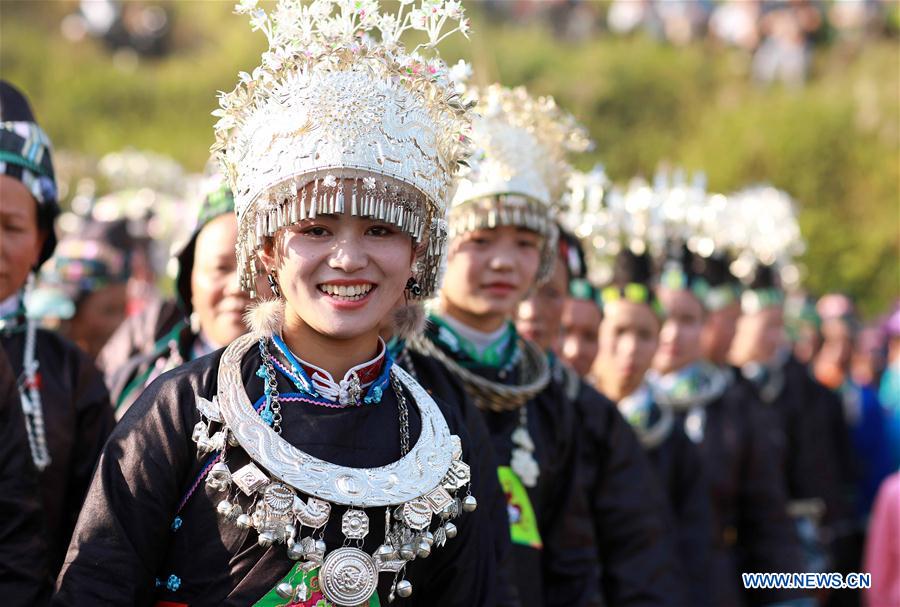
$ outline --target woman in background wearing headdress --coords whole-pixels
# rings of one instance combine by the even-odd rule
[[[460,143],[472,118],[449,84],[444,62],[407,52],[398,40],[410,28],[427,32],[426,51],[435,47],[445,23],[465,30],[467,23],[457,3],[415,5],[406,17],[380,13],[374,3],[320,2],[308,7],[294,0],[281,0],[270,14],[250,2],[238,6],[270,40],[261,65],[231,93],[221,95],[216,149],[235,196],[238,231],[237,258],[241,287],[253,292],[260,268],[275,296],[251,311],[251,333],[157,378],[123,417],[105,448],[54,599],[57,605],[114,604],[377,606],[399,598],[403,604],[439,607],[494,604],[495,538],[487,511],[477,507],[477,494],[497,481],[490,462],[472,460],[473,446],[456,403],[437,402],[391,358],[379,334],[401,297],[428,297],[436,291],[446,235],[445,211],[454,172],[468,154]]]
[[[599,328],[602,318],[602,312],[598,290],[584,278],[577,278],[570,282],[568,296],[565,301],[561,318],[561,326],[562,334],[558,352],[561,359],[570,366],[582,377],[588,377],[598,353],[598,340]]]
[[[524,336],[539,344],[552,356],[557,356],[581,377],[587,376],[596,357],[598,345],[598,333],[601,317],[598,291],[587,279],[584,252],[578,239],[560,225],[559,230],[560,263],[556,267],[553,278],[531,297],[520,305],[517,311],[517,327]]]
[[[835,563],[826,551],[835,547],[824,545],[827,537],[839,545],[841,528],[846,526],[847,508],[840,489],[838,449],[833,440],[828,421],[830,417],[827,391],[814,380],[807,369],[794,358],[784,335],[783,308],[784,295],[774,279],[778,269],[766,266],[756,268],[741,298],[742,313],[728,359],[755,386],[766,420],[766,430],[784,473],[788,498],[788,512],[794,521],[805,552],[806,571],[829,571]]]
[[[582,243],[572,234],[559,225],[559,254],[549,280],[518,306],[516,326],[525,337],[532,340],[546,352],[550,362],[553,380],[565,387],[565,395],[575,408],[582,433],[582,450],[579,464],[593,522],[601,570],[601,583],[608,603],[617,604],[650,600],[632,590],[642,586],[641,576],[656,570],[654,582],[676,604],[687,600],[686,585],[675,575],[678,567],[669,542],[675,542],[674,534],[661,530],[660,523],[668,514],[664,488],[653,473],[641,450],[638,438],[612,401],[589,385],[586,375],[564,363],[560,350],[565,343],[563,328],[565,309],[575,292],[588,316],[578,321],[585,333],[593,334],[594,350],[598,348],[600,316],[596,290],[587,280],[587,267]],[[636,556],[644,562],[641,567],[633,569],[624,565],[627,555]],[[592,306],[596,307],[597,326],[591,327]],[[702,580],[698,587],[698,594],[703,594]],[[590,363],[594,365],[596,356],[590,356]],[[644,544],[639,549],[632,542]]]
[[[803,570],[803,561],[795,531],[786,511],[787,496],[783,470],[777,463],[764,430],[765,421],[752,385],[737,380],[732,369],[703,360],[702,336],[708,309],[715,308],[716,292],[699,271],[698,255],[686,246],[694,227],[677,222],[669,226],[657,296],[665,313],[658,348],[649,377],[655,403],[672,411],[690,439],[698,445],[709,477],[713,512],[712,601],[713,605],[740,605],[746,600],[758,605],[790,600],[802,601],[803,592],[788,590],[744,591],[740,572],[795,572]],[[664,214],[676,218],[689,218],[693,214],[681,211],[684,203],[703,205],[708,198],[696,183],[685,192],[678,190],[684,185],[676,184],[660,193]]]
[[[24,412],[32,459],[38,471],[50,554],[49,566],[52,575],[59,569],[98,456],[113,423],[108,394],[99,373],[87,355],[56,333],[38,328],[37,321],[26,316],[25,304],[37,270],[52,254],[56,244],[54,221],[59,212],[49,140],[37,124],[25,96],[6,81],[0,81],[0,149],[3,153],[0,162],[0,321],[0,341],[17,376],[22,408]]]
[[[791,343],[794,358],[803,365],[810,367],[821,345],[821,320],[816,311],[814,298],[804,293],[795,293],[787,296],[784,309],[786,330]]]
[[[126,287],[129,275],[129,259],[124,249],[111,245],[125,229],[124,221],[110,222],[88,222],[72,231],[61,240],[49,265],[42,271],[37,288],[29,303],[33,303],[42,294],[46,298],[47,310],[33,312],[37,316],[49,315],[61,320],[60,331],[95,359],[104,345],[125,319],[127,299]]]
[[[712,517],[708,479],[698,448],[687,437],[682,426],[676,423],[674,413],[657,405],[643,377],[650,368],[657,347],[662,320],[661,311],[653,293],[655,283],[650,254],[645,250],[640,254],[624,248],[614,257],[612,281],[601,291],[603,314],[599,336],[599,353],[592,370],[592,377],[598,390],[616,402],[619,410],[635,431],[654,468],[666,497],[674,528],[675,547],[682,586],[681,605],[712,605],[709,577],[712,540]]]
[[[597,601],[596,556],[591,519],[581,486],[576,402],[583,387],[574,371],[568,383],[554,371],[542,347],[520,337],[513,320],[517,306],[530,292],[550,282],[559,259],[553,208],[561,198],[570,169],[565,152],[584,148],[584,136],[571,117],[558,109],[551,98],[534,99],[522,88],[511,90],[495,85],[477,92],[479,113],[472,135],[477,151],[456,192],[450,215],[450,248],[446,278],[425,339],[414,340],[411,348],[440,360],[460,381],[482,411],[492,437],[500,479],[507,496],[515,575],[520,597],[544,605],[584,605]],[[657,541],[662,533],[663,520],[631,515],[654,510],[645,504],[640,475],[630,476],[634,463],[629,446],[635,444],[639,471],[647,468],[628,428],[608,402],[591,390],[605,421],[612,414],[613,426],[600,429],[607,455],[590,484],[599,490],[590,497],[606,509],[597,513],[606,596],[609,604],[624,605],[652,602],[665,605],[667,588],[655,584],[669,574],[668,555]],[[566,269],[555,289],[559,300],[566,295]],[[616,440],[624,427],[624,444]]]
[[[221,176],[213,175],[208,182],[210,191],[202,202],[194,230],[177,255],[176,299],[152,306],[125,321],[102,350],[97,363],[104,371],[116,410],[116,417],[120,419],[145,388],[162,373],[224,346],[246,332],[242,317],[250,303],[249,295],[240,288],[236,260],[234,254],[238,234],[233,195]]]

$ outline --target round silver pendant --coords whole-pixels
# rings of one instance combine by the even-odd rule
[[[358,549],[350,547],[344,547],[330,552],[325,559],[320,571],[319,577],[322,591],[327,599],[340,607],[351,607],[361,604],[370,598],[377,588],[377,567],[373,557]]]

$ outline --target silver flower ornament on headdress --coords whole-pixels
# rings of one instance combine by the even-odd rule
[[[473,153],[468,165],[461,172],[450,215],[450,237],[478,229],[512,225],[534,230],[545,237],[538,280],[542,281],[549,277],[556,254],[556,218],[572,169],[568,159],[570,152],[586,151],[591,145],[585,129],[578,125],[574,117],[560,109],[552,97],[531,97],[523,87],[512,89],[496,85],[471,92],[477,100],[477,114],[471,133]]]
[[[271,14],[256,6],[255,0],[242,0],[235,12],[249,14],[252,28],[264,32],[270,45],[253,73],[242,72],[235,90],[220,94],[214,151],[217,155],[234,194],[239,226],[238,261],[243,288],[253,292],[256,250],[279,229],[319,214],[348,212],[385,221],[400,228],[424,248],[417,265],[416,277],[426,298],[437,289],[447,230],[445,217],[453,176],[468,154],[469,108],[464,104],[450,78],[450,69],[436,56],[436,44],[454,32],[468,33],[468,23],[459,2],[452,0],[426,0],[406,11],[411,2],[402,1],[397,14],[382,13],[374,0],[317,0],[306,5],[299,0],[280,0]],[[408,31],[424,32],[428,40],[409,53],[398,41]]]
[[[758,185],[737,192],[728,196],[729,205],[728,216],[738,227],[733,227],[735,259],[732,265],[733,274],[748,283],[760,266],[770,266],[777,272],[782,284],[786,287],[797,286],[801,278],[801,270],[794,259],[804,253],[806,246],[799,227],[795,202],[790,195],[770,185]]]

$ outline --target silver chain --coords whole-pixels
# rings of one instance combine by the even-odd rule
[[[409,347],[421,353],[436,359],[444,365],[452,374],[463,382],[467,391],[479,408],[499,412],[517,410],[547,387],[551,379],[550,365],[545,354],[534,344],[527,340],[520,340],[521,357],[517,363],[519,380],[530,382],[518,385],[508,385],[485,378],[461,366],[428,338],[423,336],[419,336],[410,341]]]
[[[269,396],[271,411],[273,416],[272,427],[277,434],[281,434],[281,424],[282,418],[281,414],[280,395],[277,386],[277,378],[265,338],[261,338],[259,342],[261,357],[266,368],[266,384],[269,390]]]
[[[408,404],[401,385],[396,375],[391,372],[391,383],[398,400],[399,418],[400,424],[401,456],[408,454],[410,450],[410,439],[408,409]]]
[[[47,443],[43,415],[42,399],[38,388],[37,375],[39,363],[35,354],[37,321],[33,319],[26,319],[25,345],[23,356],[23,365],[26,385],[19,384],[20,398],[25,419],[29,445],[35,467],[41,472],[49,466],[51,459]],[[25,298],[34,289],[35,275],[32,271],[28,276],[25,288]]]

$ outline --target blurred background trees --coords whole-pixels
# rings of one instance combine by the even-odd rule
[[[705,171],[710,190],[726,192],[766,180],[797,198],[807,244],[805,285],[813,294],[839,289],[854,297],[868,316],[888,309],[900,290],[900,50],[897,37],[897,3],[860,0],[856,12],[847,15],[846,2],[744,2],[622,0],[615,2],[468,2],[474,30],[470,41],[450,38],[443,56],[451,63],[462,57],[473,63],[476,84],[496,80],[551,95],[589,127],[597,148],[577,162],[585,170],[600,161],[615,182],[641,175],[650,178],[661,164]],[[4,0],[0,9],[0,74],[25,90],[57,148],[93,158],[130,146],[171,156],[191,171],[200,171],[208,158],[216,90],[231,90],[238,71],[256,67],[265,36],[250,32],[245,18],[230,14],[234,3],[209,0],[109,2],[43,1]],[[721,14],[729,4],[760,9],[750,15]],[[797,44],[779,47],[779,36]]]

